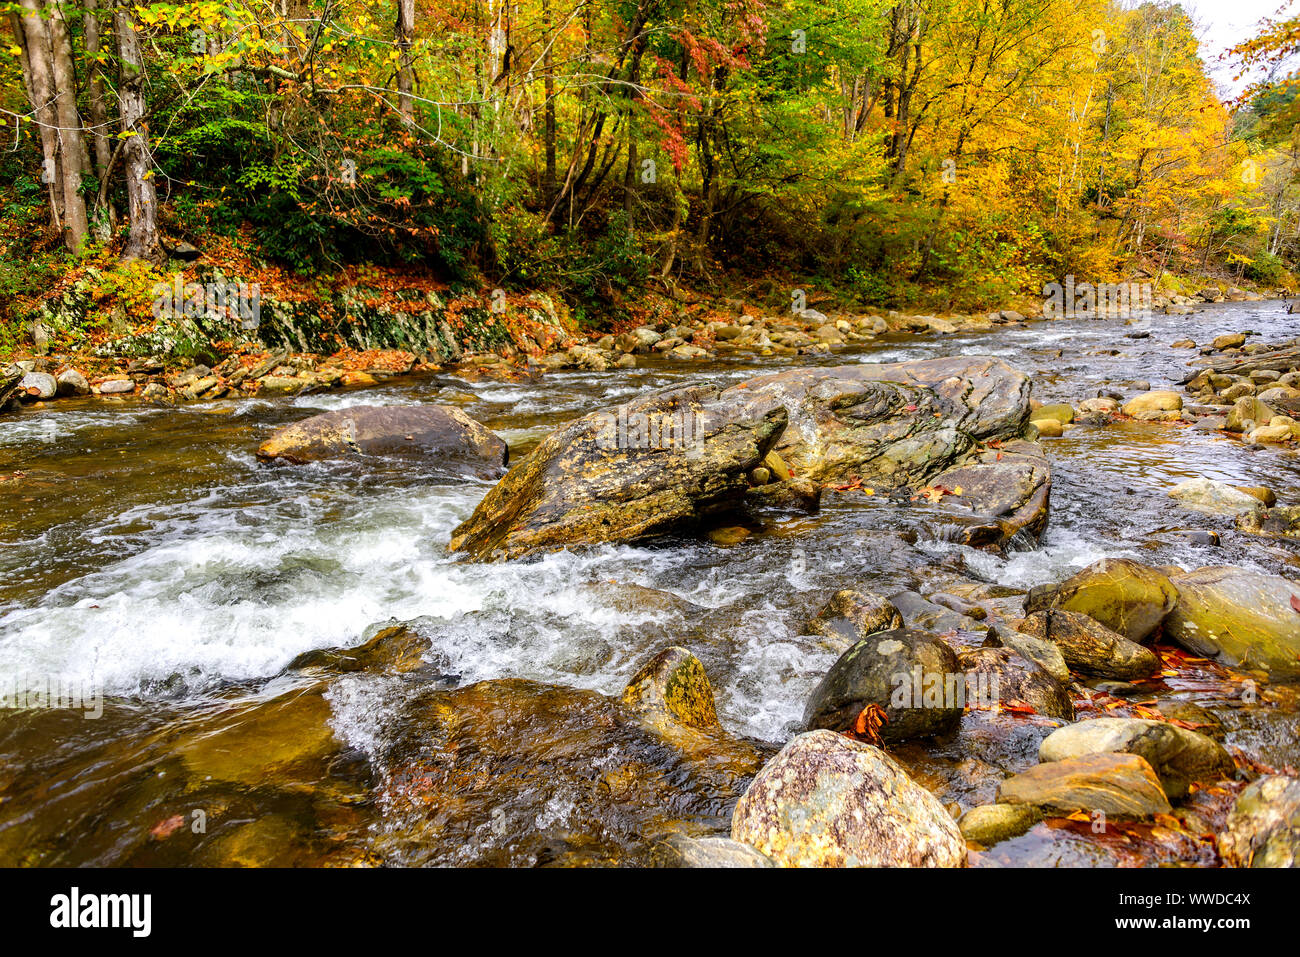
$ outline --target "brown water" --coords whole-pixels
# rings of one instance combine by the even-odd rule
[[[670,747],[619,721],[591,691],[616,694],[641,660],[671,642],[699,654],[715,686],[722,723],[738,736],[779,744],[797,729],[805,697],[836,657],[798,628],[839,587],[930,592],[958,579],[1022,588],[1059,579],[1103,556],[1131,556],[1150,563],[1246,565],[1300,579],[1300,547],[1239,536],[1228,521],[1176,508],[1164,491],[1194,475],[1272,488],[1290,502],[1300,466],[1296,456],[1170,425],[1133,423],[1078,428],[1046,444],[1054,465],[1051,524],[1039,547],[1000,557],[943,542],[943,513],[888,503],[828,504],[819,515],[775,522],[732,549],[693,539],[553,555],[531,563],[478,566],[449,561],[442,546],[489,486],[393,460],[271,468],[255,462],[253,449],[273,427],[343,404],[451,403],[503,434],[518,457],[558,423],[649,389],[691,380],[733,381],[776,367],[991,353],[1034,377],[1036,398],[1076,401],[1141,378],[1157,388],[1181,377],[1191,353],[1168,343],[1252,328],[1267,342],[1297,334],[1279,302],[1210,305],[1196,315],[1146,320],[1151,337],[1134,341],[1121,321],[1071,321],[944,338],[895,336],[824,359],[739,358],[602,373],[553,373],[531,383],[412,377],[360,392],[161,408],[134,401],[60,402],[0,419],[0,476],[22,473],[0,483],[0,681],[51,680],[107,695],[99,720],[70,709],[0,710],[0,863],[647,863],[656,839],[674,830],[725,834],[733,799],[771,747],[731,739]],[[928,787],[963,806],[990,801],[1000,776],[1031,764],[1047,726],[971,715],[954,742],[899,753]],[[1299,764],[1296,711],[1286,696],[1244,709],[1217,676],[1166,691],[1213,706],[1230,728],[1229,742],[1271,765]],[[409,673],[359,672],[321,680],[283,671],[298,654],[314,649],[354,646],[388,620],[412,620],[430,643],[426,667]],[[1133,863],[1128,857],[1085,835],[1041,827],[985,862]],[[1222,547],[1188,545],[1182,530],[1218,528]],[[1199,850],[1183,847],[1138,859],[1197,861]],[[471,689],[479,680],[528,679]]]

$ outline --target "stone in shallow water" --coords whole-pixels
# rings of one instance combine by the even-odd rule
[[[1160,669],[1160,660],[1153,651],[1128,639],[1084,614],[1058,609],[1049,609],[1032,613],[1015,625],[1019,631],[1054,644],[1060,651],[1069,668],[1080,673],[1125,680],[1151,676]]]
[[[852,730],[861,712],[871,704],[883,709],[888,720],[880,732],[883,741],[893,742],[945,733],[955,728],[962,714],[966,688],[952,649],[938,637],[914,629],[904,628],[878,632],[852,646],[834,664],[810,696],[805,709],[804,724],[808,729]]]
[[[994,804],[974,807],[965,812],[958,822],[964,839],[988,847],[1005,840],[1016,837],[1026,832],[1045,816],[1039,808],[1028,805]]]
[[[1207,513],[1233,515],[1261,509],[1263,505],[1257,497],[1225,483],[1207,479],[1202,477],[1185,481],[1176,485],[1167,494],[1186,507]]]
[[[1150,763],[1166,794],[1175,799],[1187,795],[1190,783],[1201,781],[1211,782],[1235,776],[1235,764],[1222,746],[1208,736],[1162,721],[1122,718],[1099,718],[1080,722],[1056,730],[1043,741],[1038,754],[1042,762],[1057,761],[1097,753],[1126,753],[1140,755]]]
[[[841,653],[858,641],[876,632],[901,628],[904,623],[901,614],[888,598],[874,593],[845,589],[835,593],[825,607],[802,628],[803,633],[820,636],[826,640],[822,643]]]
[[[1171,807],[1150,764],[1141,756],[1126,754],[1091,754],[1038,765],[1003,781],[999,788],[998,801],[1002,803],[1025,804],[1063,813],[1100,811],[1110,818],[1139,818],[1170,812]]]
[[[1300,864],[1300,779],[1281,775],[1271,775],[1261,778],[1247,787],[1239,796],[1217,841],[1219,852],[1225,864],[1236,867],[1293,868]]]
[[[1151,636],[1174,606],[1177,592],[1165,573],[1132,560],[1105,558],[1086,567],[1060,585],[1052,598],[1052,607],[1084,614],[1133,641],[1141,643]]]
[[[770,868],[774,866],[771,860],[751,846],[726,838],[694,838],[679,836],[670,839],[656,849],[654,860],[655,866],[685,868]]]
[[[1283,678],[1300,674],[1300,585],[1278,576],[1226,566],[1210,566],[1173,578],[1179,597],[1165,624],[1165,635],[1198,655],[1215,656],[1242,667],[1260,669]]]
[[[821,729],[795,737],[760,771],[736,806],[732,824],[732,838],[753,846],[781,867],[880,867],[885,866],[952,867],[964,865],[967,850],[959,829],[937,798],[910,779],[904,770],[882,750]]]
[[[971,702],[972,706],[980,704],[990,706],[996,703],[1009,704],[1027,704],[1039,714],[1071,721],[1076,717],[1073,701],[1066,687],[1038,665],[1008,648],[995,648],[990,647],[963,651],[958,656],[958,667],[969,686],[991,688],[991,700],[986,702]]]
[[[508,460],[508,446],[499,436],[454,408],[434,405],[388,407],[357,406],[316,415],[277,430],[257,449],[257,457],[263,460],[281,460],[296,464],[363,453],[379,455],[401,453],[427,455],[452,468],[467,467],[486,477],[498,476]]]
[[[696,656],[686,649],[674,646],[656,654],[637,671],[623,692],[623,702],[634,711],[694,728],[712,728],[718,726],[713,691],[702,664]]]

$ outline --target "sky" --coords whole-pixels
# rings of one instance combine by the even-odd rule
[[[1182,4],[1198,24],[1202,55],[1212,76],[1227,94],[1237,94],[1246,84],[1246,80],[1233,82],[1234,67],[1231,63],[1218,61],[1219,55],[1228,48],[1257,34],[1259,21],[1264,18],[1277,16],[1280,9],[1294,13],[1300,11],[1300,5],[1293,0],[1183,0]]]

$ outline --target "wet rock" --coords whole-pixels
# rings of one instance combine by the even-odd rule
[[[1300,674],[1300,585],[1281,577],[1234,567],[1216,566],[1197,569],[1173,579],[1179,597],[1165,624],[1165,636],[1197,654],[1217,657],[1245,668],[1259,669],[1282,678]]]
[[[1056,730],[1043,741],[1038,752],[1041,762],[1060,761],[1097,753],[1123,753],[1140,755],[1150,764],[1167,796],[1176,799],[1185,797],[1192,782],[1212,782],[1234,777],[1236,770],[1233,760],[1221,745],[1208,736],[1161,721],[1139,719],[1102,717],[1083,721]]]
[[[1031,415],[1032,420],[1054,419],[1061,423],[1068,423],[1074,421],[1075,411],[1071,405],[1063,403],[1056,403],[1052,404],[1046,404],[1035,410]]]
[[[1022,835],[1044,818],[1043,810],[1031,805],[1005,804],[974,806],[964,813],[958,823],[964,839],[987,848],[1000,842]]]
[[[1089,565],[1060,585],[1053,596],[1052,607],[1079,613],[1090,617],[1132,641],[1141,643],[1151,636],[1173,607],[1178,594],[1167,576],[1161,571],[1128,559],[1113,559],[1107,558]]]
[[[1300,864],[1300,779],[1281,775],[1270,775],[1261,778],[1250,785],[1240,794],[1217,841],[1218,849],[1225,864],[1235,867],[1293,868]]]
[[[376,769],[378,799],[385,803],[384,826],[373,834],[369,846],[381,862],[408,865],[553,866],[642,865],[652,863],[655,849],[677,833],[719,833],[727,827],[734,802],[774,749],[730,736],[720,730],[674,727],[671,737],[617,699],[593,692],[516,679],[482,681],[456,690],[422,690],[391,704],[371,749],[371,763]]]
[[[739,544],[752,534],[750,530],[742,526],[726,526],[719,528],[713,529],[708,532],[708,537],[715,545],[728,546]]]
[[[287,669],[313,675],[342,674],[364,671],[375,673],[406,673],[422,669],[426,666],[425,656],[431,648],[431,640],[406,623],[380,627],[375,634],[354,648],[333,648],[312,650],[301,654],[291,662]]]
[[[937,798],[910,779],[900,766],[881,750],[827,731],[813,731],[795,737],[760,771],[736,806],[732,826],[732,838],[753,846],[780,866],[807,867],[876,867],[887,866],[954,867],[964,865],[967,850],[959,829]]]
[[[119,395],[134,392],[136,387],[136,383],[129,379],[111,379],[102,382],[93,389],[102,395]]]
[[[1217,351],[1221,351],[1233,348],[1238,348],[1245,344],[1248,334],[1239,332],[1217,336],[1212,341],[1212,347]]]
[[[724,396],[762,410],[784,407],[790,422],[774,449],[798,475],[820,482],[840,482],[859,477],[864,483],[899,485],[926,480],[954,464],[973,447],[972,441],[1016,437],[1027,422],[1029,379],[997,359],[958,357],[889,364],[863,364],[782,372],[751,379],[729,388]]]
[[[1262,505],[1258,498],[1226,483],[1201,477],[1181,482],[1169,490],[1168,495],[1186,507],[1199,511],[1212,514],[1236,515],[1244,512],[1261,509]]]
[[[969,455],[963,463],[945,470],[930,480],[933,485],[953,490],[961,488],[961,495],[943,497],[942,502],[959,516],[957,541],[971,546],[1000,548],[1018,538],[1036,541],[1048,524],[1051,481],[1051,464],[1038,444],[1014,439]]]
[[[703,666],[697,657],[686,649],[674,646],[658,653],[638,669],[624,690],[621,700],[633,711],[657,722],[671,722],[693,728],[716,728],[718,724],[712,688]]]
[[[880,731],[882,741],[894,742],[946,733],[958,725],[962,712],[966,689],[954,652],[943,640],[909,627],[879,632],[853,645],[834,664],[810,696],[805,709],[804,724],[808,729],[852,730],[861,712],[871,704],[884,710],[888,722]]]
[[[726,838],[694,838],[675,835],[656,850],[654,866],[681,868],[770,868],[774,866],[771,860],[751,846]]]
[[[817,635],[826,640],[822,643],[832,650],[841,653],[857,642],[877,632],[903,628],[903,617],[889,599],[879,594],[845,589],[837,592],[820,612],[803,627],[803,633]]]
[[[999,788],[998,803],[1029,805],[1049,811],[1069,813],[1076,811],[1093,812],[1100,811],[1110,818],[1143,818],[1171,811],[1171,807],[1150,764],[1138,755],[1106,753],[1087,755],[1038,765],[1003,781]]]
[[[739,509],[750,488],[749,473],[760,464],[787,424],[784,408],[752,409],[723,398],[714,386],[691,386],[654,392],[614,409],[586,415],[552,432],[484,498],[470,518],[455,530],[448,548],[478,560],[503,560],[574,545],[638,541],[701,524],[708,517]]]
[[[1237,528],[1250,534],[1291,538],[1300,538],[1300,506],[1277,506],[1266,509],[1242,513],[1236,519]]]
[[[1254,396],[1246,396],[1236,400],[1226,417],[1225,430],[1232,432],[1241,433],[1261,424],[1267,424],[1275,414],[1271,408]]]
[[[356,406],[317,415],[277,430],[257,450],[258,459],[280,460],[296,464],[357,454],[386,454],[417,453],[435,458],[438,465],[457,469],[468,468],[485,477],[500,473],[507,461],[508,448],[501,438],[455,408],[433,405],[386,407]]]
[[[1075,713],[1072,698],[1064,684],[1053,677],[1043,668],[1010,649],[989,647],[963,651],[958,654],[958,667],[963,673],[968,686],[991,689],[992,699],[986,705],[1016,703],[1029,705],[1037,714],[1074,721]]]
[[[1078,412],[1085,414],[1098,414],[1111,415],[1119,411],[1120,405],[1114,398],[1098,397],[1085,400],[1079,403]]]
[[[1140,413],[1176,411],[1181,410],[1183,405],[1182,397],[1179,393],[1168,390],[1155,390],[1143,394],[1131,399],[1120,408],[1123,414],[1136,418]]]
[[[786,481],[778,481],[751,488],[745,493],[744,500],[746,507],[752,511],[815,513],[819,510],[823,487],[819,484],[799,477]]]
[[[1009,648],[1025,658],[1036,663],[1055,679],[1061,682],[1068,682],[1071,677],[1068,665],[1060,648],[1054,643],[1021,631],[1002,625],[996,625],[985,644],[992,647],[1004,647]]]
[[[18,394],[23,401],[43,401],[53,399],[58,393],[58,383],[54,376],[47,373],[33,371],[23,376],[18,387]]]
[[[1039,436],[1044,438],[1061,437],[1064,433],[1064,429],[1062,423],[1058,420],[1049,418],[1047,419],[1031,419],[1031,423],[1037,430]]]
[[[1180,721],[1192,726],[1190,729],[1222,742],[1226,736],[1226,729],[1222,721],[1212,712],[1192,702],[1173,698],[1162,698],[1155,705],[1158,711],[1170,721]]]
[[[1070,669],[1081,673],[1125,680],[1151,676],[1160,670],[1160,659],[1149,649],[1128,639],[1086,615],[1061,609],[1050,609],[1030,614],[1016,626],[1021,631],[1036,638],[1050,642],[1058,648]]]

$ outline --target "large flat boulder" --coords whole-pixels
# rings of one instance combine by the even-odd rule
[[[478,474],[490,477],[500,475],[508,459],[508,447],[501,438],[457,409],[435,405],[389,407],[359,406],[323,413],[276,430],[257,450],[257,458],[267,461],[279,460],[296,464],[355,455],[418,454],[431,457],[441,466],[468,468]]]
[[[583,417],[553,432],[485,498],[473,515],[454,532],[449,548],[480,560],[503,560],[576,545],[637,541],[688,528],[722,512],[771,501],[775,490],[859,480],[892,488],[919,487],[955,466],[968,469],[949,480],[970,482],[970,498],[948,494],[944,501],[979,516],[971,544],[999,544],[1022,529],[1037,533],[1045,521],[1050,472],[1036,447],[1022,442],[1008,454],[984,456],[979,443],[1021,436],[1027,420],[1029,383],[1025,376],[995,358],[959,358],[796,370],[753,378],[724,389],[701,385],[667,389]],[[785,498],[809,499],[806,488]]]

